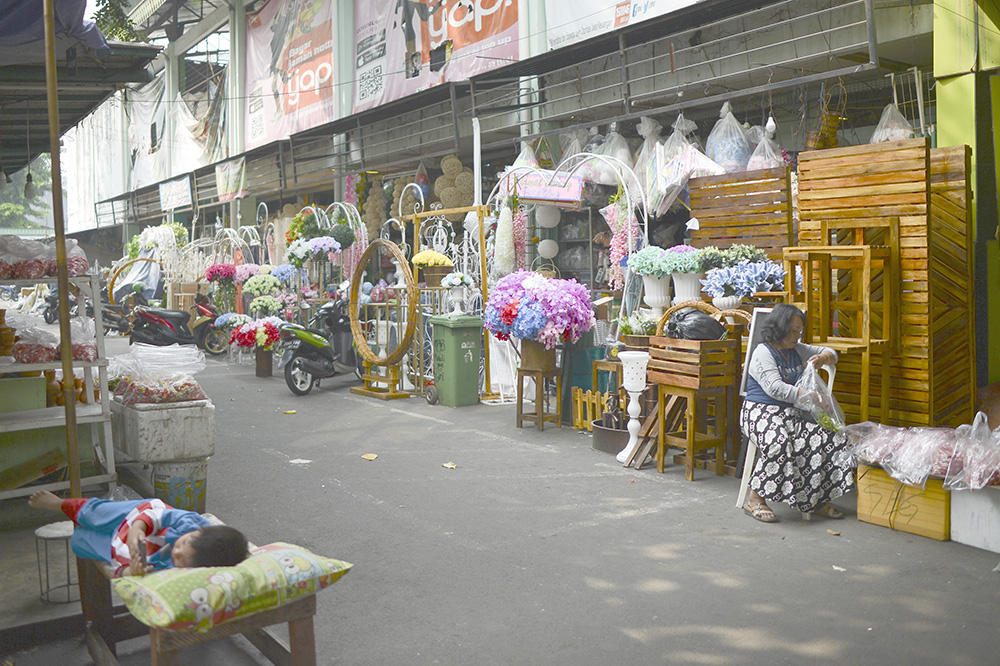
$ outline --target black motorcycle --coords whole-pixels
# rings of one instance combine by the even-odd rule
[[[152,308],[145,306],[138,305],[132,309],[131,318],[131,327],[129,331],[129,344],[137,342],[159,346],[164,346],[172,344],[196,344],[196,340],[188,327],[190,316],[188,312]]]
[[[53,324],[59,320],[58,291],[51,291],[45,298],[46,305],[42,313],[43,318],[46,324]],[[71,293],[69,297],[70,313],[70,317],[75,317],[78,313],[78,303],[76,297]]]
[[[292,323],[281,324],[281,353],[278,368],[283,369],[286,382],[290,390],[297,395],[306,395],[323,379],[339,374],[353,372],[359,380],[362,375],[362,366],[353,346],[353,337],[347,312],[348,300],[341,299],[326,303],[317,310],[310,319],[307,327]],[[326,330],[318,329],[320,324],[325,325]],[[308,305],[304,303],[303,308],[308,309]]]

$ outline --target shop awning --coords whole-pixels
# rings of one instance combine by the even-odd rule
[[[36,0],[9,0],[0,19],[0,163],[8,174],[25,167],[29,156],[29,134],[31,157],[49,151],[48,112],[46,100],[45,55],[41,3]],[[56,51],[61,134],[75,125],[125,84],[148,82],[147,64],[161,51],[160,46],[105,41],[93,23],[82,19],[86,0],[55,0],[57,38]]]

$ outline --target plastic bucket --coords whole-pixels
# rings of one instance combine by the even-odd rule
[[[208,458],[190,461],[176,461],[157,463],[153,464],[152,480],[155,497],[176,508],[204,513],[206,509],[207,473]]]

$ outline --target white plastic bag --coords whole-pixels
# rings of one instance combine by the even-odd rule
[[[69,327],[71,340],[72,358],[76,360],[93,362],[97,360],[97,347],[94,320],[88,317],[75,317],[70,319]]]
[[[513,168],[524,167],[537,168],[539,167],[539,163],[531,146],[526,142],[521,142],[521,150],[518,156],[515,160],[512,166]]]
[[[668,161],[681,154],[689,145],[697,147],[697,143],[693,136],[693,132],[697,129],[697,125],[684,117],[683,113],[679,113],[675,121],[672,126],[674,131],[667,138],[664,143],[664,159]]]
[[[783,166],[784,162],[780,154],[780,150],[777,145],[773,142],[767,133],[761,139],[750,158],[747,165],[747,170],[749,171],[773,168]]]
[[[807,363],[795,386],[799,390],[793,404],[796,408],[806,411],[825,429],[835,433],[841,431],[845,426],[845,418],[842,410],[829,387],[820,376],[814,363]]]
[[[634,164],[633,156],[626,140],[622,135],[612,128],[599,150],[598,154],[612,158],[627,166]],[[622,169],[609,161],[594,159],[592,165],[592,181],[603,185],[614,186],[625,180],[620,176]]]
[[[641,187],[646,191],[647,173],[651,162],[654,158],[656,145],[662,141],[660,134],[662,127],[658,121],[645,117],[639,120],[638,133],[644,139],[635,161],[634,171]]]
[[[731,112],[729,103],[725,102],[722,107],[719,120],[715,124],[706,142],[706,153],[708,157],[721,166],[728,173],[744,171],[754,148],[748,140],[743,127]]]
[[[874,143],[905,140],[914,138],[914,132],[912,126],[902,114],[894,103],[890,103],[884,109],[879,122],[873,133],[870,143]]]
[[[581,129],[560,134],[559,138],[561,153],[561,162],[567,159],[584,151],[589,136],[586,130]]]

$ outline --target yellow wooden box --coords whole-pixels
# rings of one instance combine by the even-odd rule
[[[859,464],[857,471],[858,498],[857,507],[858,518],[863,521],[901,531],[944,541],[950,539],[950,529],[951,503],[950,492],[943,488],[943,480],[928,478],[925,490],[904,485],[892,478],[881,469]]]

